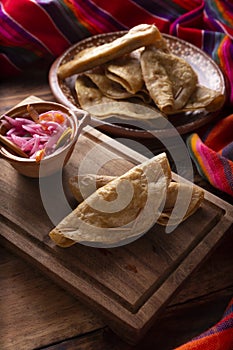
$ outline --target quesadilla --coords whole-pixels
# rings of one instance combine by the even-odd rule
[[[112,102],[112,99],[109,98],[103,95],[103,94],[98,88],[91,80],[91,79],[84,75],[81,75],[77,77],[75,84],[75,89],[80,106],[85,110],[90,106],[94,105],[94,106],[99,104]]]
[[[144,84],[142,73],[141,66],[139,58],[135,53],[130,53],[132,54],[125,55],[107,63],[105,67],[105,72],[107,77],[113,81],[118,83],[125,88],[125,90],[133,94],[137,93],[139,91],[143,88]]]
[[[170,182],[167,192],[166,200],[163,211],[157,222],[161,225],[167,226],[167,225],[171,226],[186,220],[190,216],[194,214],[199,207],[204,198],[204,191],[200,187],[193,185],[183,184],[185,183]],[[179,216],[179,213],[173,213],[173,210],[176,204],[178,193],[180,190],[182,193],[182,198],[187,198],[191,191],[191,199],[188,206],[187,210],[184,216],[182,217]]]
[[[225,97],[223,94],[218,91],[213,90],[206,87],[205,86],[197,85],[197,86],[194,92],[189,99],[186,105],[182,108],[179,110],[174,110],[167,113],[167,114],[171,114],[190,111],[202,109],[204,109],[209,112],[218,110],[222,107],[225,101]]]
[[[191,184],[179,183],[172,181],[169,185],[167,189],[166,198],[162,212],[158,219],[157,223],[164,226],[168,225],[175,225],[175,224],[185,220],[190,216],[194,214],[199,207],[204,197],[204,191],[199,187]],[[69,186],[72,193],[77,201],[81,202],[92,193],[97,189],[101,187],[114,180],[116,177],[112,176],[102,175],[87,174],[87,175],[72,176],[69,180]],[[182,194],[182,198],[187,198],[191,190],[191,199],[186,212],[183,217],[177,216],[177,213],[172,213],[177,200],[179,190]]]
[[[84,75],[86,76],[94,83],[104,96],[109,97],[109,98],[118,100],[121,99],[125,99],[131,97],[132,97],[132,93],[131,93],[125,89],[122,85],[115,81],[109,78],[105,73],[104,67],[101,66],[85,73]],[[79,91],[79,94],[81,94],[81,91]]]
[[[153,44],[145,48],[141,55],[141,64],[143,77],[147,88],[153,100],[160,110],[167,114],[180,109],[184,107],[195,90],[197,85],[198,79],[196,74],[187,61],[169,52],[165,52],[156,48]]]
[[[118,177],[97,190],[88,197],[81,203],[52,230],[49,235],[56,244],[65,247],[69,246],[77,242],[88,242],[106,244],[111,244],[118,243],[126,239],[136,237],[146,232],[157,220],[160,215],[160,207],[166,196],[167,189],[171,180],[171,171],[165,152],[143,163],[134,167],[123,175]]]
[[[58,74],[59,78],[64,79],[72,75],[80,73],[86,71],[111,60],[133,51],[141,47],[151,44],[156,44],[156,42],[162,40],[162,36],[158,28],[154,25],[145,24],[141,24],[130,29],[124,36],[120,37],[109,43],[104,44],[99,46],[88,48],[83,50],[76,55],[73,60],[67,62],[61,65],[58,70]]]

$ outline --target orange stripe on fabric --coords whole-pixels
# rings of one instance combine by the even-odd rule
[[[69,0],[66,0],[64,1],[66,5],[74,14],[77,19],[81,24],[83,26],[91,33],[93,34],[97,34],[96,33],[95,29],[94,31],[91,24],[87,22],[85,17],[83,16],[78,8],[78,7],[73,4],[73,1]]]
[[[202,157],[200,155],[196,150],[198,147],[198,143],[200,143],[202,142],[198,135],[194,133],[191,139],[191,147],[195,157],[197,160],[202,171],[207,179],[210,181],[209,172],[206,168],[206,166],[204,162]]]
[[[228,14],[228,12],[226,8],[225,6],[224,8],[224,2],[221,0],[215,0],[215,3],[217,8],[222,15],[222,17],[226,19],[229,25],[233,26],[233,20],[232,13],[230,14]]]
[[[232,350],[233,342],[232,328],[230,329],[225,330],[218,332],[220,333],[217,332],[208,336],[203,336],[203,338],[193,340],[173,350],[205,350],[203,349],[210,350]]]

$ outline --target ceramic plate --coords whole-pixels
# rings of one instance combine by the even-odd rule
[[[123,124],[114,120],[114,122],[101,122],[99,129],[112,135],[117,136],[144,138],[150,138],[156,135],[170,136],[174,135],[174,128],[181,134],[189,133],[213,120],[217,116],[218,112],[211,113],[201,110],[188,112],[170,116],[168,118],[170,126],[163,129],[158,129],[152,128],[148,129]],[[61,103],[71,108],[76,107],[80,108],[75,92],[74,86],[76,75],[64,80],[59,79],[57,73],[59,66],[72,59],[79,52],[86,48],[103,44],[114,40],[118,37],[123,35],[127,32],[116,32],[114,33],[109,33],[92,36],[77,43],[64,52],[51,66],[49,74],[49,83],[52,91],[56,99]],[[225,83],[223,75],[219,67],[208,55],[198,48],[189,43],[178,38],[163,34],[168,43],[168,46],[173,54],[183,58],[191,65],[198,75],[199,83],[207,87],[225,94]]]

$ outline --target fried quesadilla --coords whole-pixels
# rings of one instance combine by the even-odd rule
[[[202,201],[204,197],[204,191],[199,187],[191,184],[179,183],[173,181],[169,184],[166,195],[166,200],[162,209],[162,213],[158,219],[157,223],[161,225],[175,225],[175,224],[185,220],[195,212],[199,208]],[[74,176],[69,179],[69,186],[72,193],[77,201],[81,202],[97,189],[105,185],[117,177],[112,176],[102,175],[87,174],[87,175]],[[177,216],[177,213],[172,213],[172,212],[177,200],[178,191],[180,191],[182,196],[181,200],[188,197],[190,190],[191,192],[191,199],[186,212],[183,217]]]
[[[56,244],[65,247],[73,244],[76,242],[90,242],[108,244],[112,244],[145,233],[157,220],[161,213],[159,209],[166,196],[167,189],[171,180],[171,171],[165,152],[143,163],[134,167],[123,175],[118,177],[97,190],[88,197],[81,203],[48,234]]]
[[[112,102],[112,99],[109,98],[103,95],[103,94],[98,88],[91,80],[91,79],[84,75],[80,75],[76,80],[75,84],[75,88],[80,105],[83,109],[89,111],[86,109],[90,106],[95,105],[93,106],[98,105],[104,103]]]
[[[144,83],[139,56],[134,53],[130,53],[132,54],[125,55],[114,60],[106,64],[105,72],[107,77],[123,86],[125,90],[133,94],[137,93],[139,91],[143,89]]]
[[[104,95],[107,97],[118,100],[119,99],[123,99],[127,98],[132,97],[132,93],[131,93],[125,89],[122,85],[115,81],[111,79],[105,74],[105,69],[101,66],[100,66],[84,74],[86,76],[95,84],[102,93]],[[81,91],[79,91],[80,95]]]
[[[179,110],[184,107],[195,90],[197,85],[198,79],[196,74],[190,65],[183,59],[168,52],[157,49],[153,44],[145,48],[141,55],[141,64],[143,77],[147,88],[152,98],[159,109],[165,113],[170,113]]]
[[[151,44],[156,44],[157,41],[163,40],[160,32],[155,25],[141,24],[136,26],[129,30],[126,34],[119,38],[111,42],[95,47],[88,48],[82,51],[75,56],[74,59],[61,65],[58,70],[58,76],[62,79],[66,78],[74,74],[77,74],[88,70],[118,57],[122,56],[127,53],[129,53],[141,47]]]
[[[200,187],[193,185],[189,185],[184,183],[170,182],[167,192],[166,200],[163,211],[157,222],[161,225],[171,225],[169,226],[175,225],[180,222],[186,220],[190,216],[194,214],[199,207],[204,198],[204,191]],[[180,190],[182,193],[182,198],[187,198],[191,190],[192,191],[191,195],[191,199],[188,207],[184,217],[177,216],[177,210],[175,214],[172,212],[177,200],[178,193]]]
[[[92,115],[101,119],[106,119],[113,115],[117,116],[121,119],[126,119],[128,120],[132,118],[138,120],[147,120],[160,118],[165,116],[157,109],[149,106],[141,101],[136,103],[132,103],[128,101],[119,100],[115,100],[111,98],[104,95],[102,91],[98,88],[88,76],[84,75],[81,75],[76,78],[75,88],[80,105],[83,109]]]
[[[172,111],[176,113],[179,112],[183,112],[202,109],[206,108],[206,111],[215,111],[221,108],[223,105],[225,101],[225,96],[217,91],[208,88],[204,86],[197,85],[197,86],[194,92],[191,96],[187,103],[181,110],[177,111]],[[172,114],[171,111],[170,113],[166,113],[168,114]]]
[[[74,58],[61,65],[58,70],[58,75],[61,80],[74,74],[78,75],[71,79],[72,85],[71,91],[73,95],[73,81],[75,81],[75,92],[79,107],[87,111],[97,118],[114,124],[134,120],[136,127],[147,130],[157,130],[157,118],[162,116],[170,120],[168,115],[177,115],[185,112],[188,119],[189,111],[202,110],[213,112],[219,110],[225,102],[225,96],[219,91],[215,91],[199,84],[197,75],[192,66],[184,59],[172,53],[169,49],[167,42],[155,25],[140,24],[116,39],[103,45],[88,47],[77,53]],[[69,79],[63,83],[69,85]]]

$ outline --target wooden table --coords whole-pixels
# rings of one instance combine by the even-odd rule
[[[232,278],[233,264],[233,243],[232,234],[230,231],[213,253],[191,277],[184,285],[146,335],[137,346],[132,347],[124,342],[109,329],[100,317],[78,300],[56,285],[25,261],[0,245],[0,280],[1,284],[0,295],[0,349],[43,349],[102,349],[159,349],[163,350],[172,349],[202,332],[219,320],[233,294],[233,282]],[[46,100],[54,100],[47,81],[47,72],[38,70],[27,76],[23,76],[0,83],[0,115],[31,94]],[[198,184],[213,192],[232,204],[232,198],[213,189],[196,174],[195,180]]]

